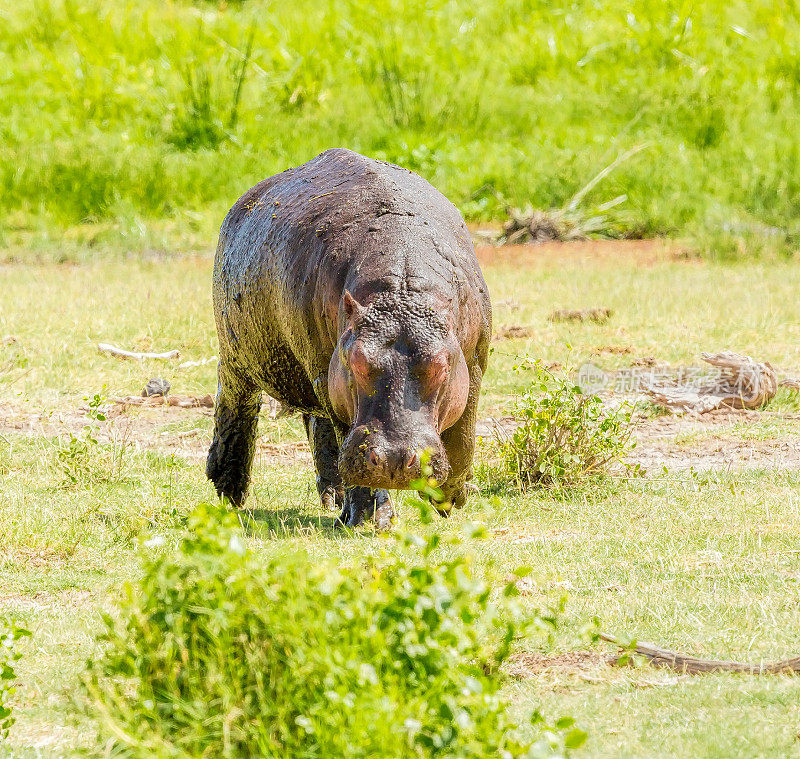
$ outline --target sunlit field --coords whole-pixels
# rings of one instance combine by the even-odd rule
[[[678,428],[660,439],[668,467],[651,467],[645,478],[617,479],[556,494],[540,490],[521,496],[483,479],[463,512],[424,527],[399,497],[400,521],[423,533],[456,534],[468,519],[486,523],[490,538],[472,545],[481,574],[500,587],[516,565],[533,567],[521,586],[523,604],[532,609],[566,604],[551,643],[522,642],[503,691],[514,713],[525,718],[535,707],[550,715],[572,714],[590,735],[583,756],[786,756],[794,747],[800,686],[791,677],[689,676],[646,668],[618,669],[603,663],[610,648],[589,638],[595,616],[602,630],[706,656],[754,661],[791,656],[800,646],[796,622],[800,509],[797,468],[770,465],[740,469],[730,453],[743,440],[774,447],[776,462],[784,444],[795,448],[800,430],[795,395],[782,391],[766,410]],[[139,543],[158,535],[172,541],[195,503],[213,497],[202,468],[213,420],[200,409],[131,409],[107,422],[94,422],[82,411],[96,393],[104,399],[137,394],[151,375],[169,378],[175,393],[204,394],[214,389],[214,364],[179,371],[177,362],[210,357],[216,351],[209,302],[210,260],[193,259],[70,266],[5,266],[0,334],[16,338],[1,349],[2,427],[0,433],[0,604],[34,633],[17,668],[21,681],[14,704],[18,719],[8,744],[14,757],[59,756],[94,745],[95,724],[78,686],[85,661],[98,655],[99,611],[113,609],[121,582],[137,578]],[[501,417],[529,376],[511,369],[523,353],[559,364],[594,362],[608,369],[624,367],[645,356],[674,367],[696,364],[700,350],[725,347],[754,353],[790,374],[799,364],[795,302],[799,274],[789,265],[720,265],[674,259],[670,251],[644,256],[619,248],[616,263],[602,246],[568,247],[544,256],[528,248],[523,272],[499,251],[484,268],[496,304],[495,329],[516,325],[532,329],[528,338],[495,341],[480,418]],[[251,546],[266,557],[297,548],[347,563],[382,550],[385,541],[367,525],[352,537],[333,528],[333,516],[319,508],[307,449],[298,418],[271,420],[263,413],[253,495],[242,517]],[[156,351],[178,348],[183,355],[174,362],[123,362],[97,352],[97,341]],[[547,319],[553,308],[607,305],[614,311],[608,323],[554,324]],[[721,450],[722,463],[700,472],[672,465],[708,448]],[[99,442],[71,452],[68,441],[88,425]]]
[[[536,0],[348,0],[277,2],[266,0],[0,0],[0,755],[22,759],[96,757],[370,756],[377,742],[389,759],[499,755],[504,743],[541,741],[526,757],[778,759],[798,753],[800,678],[791,675],[693,674],[618,655],[642,641],[704,659],[760,664],[800,656],[800,119],[800,10],[796,3],[581,0],[560,5]],[[474,476],[466,508],[440,519],[410,492],[393,493],[397,520],[387,534],[370,522],[345,530],[320,503],[303,421],[263,398],[250,497],[234,518],[204,475],[212,435],[218,347],[211,300],[213,257],[221,222],[238,197],[258,182],[336,146],[401,165],[424,177],[456,206],[469,226],[493,303],[493,340],[479,404]],[[774,389],[747,408],[673,415],[645,391],[656,376],[679,391],[704,370],[703,352],[750,355]],[[167,359],[123,360],[98,349],[100,342],[135,352],[179,354]],[[169,382],[171,399],[141,397],[153,378]],[[135,640],[138,604],[155,609]],[[145,697],[147,672],[170,686]]]

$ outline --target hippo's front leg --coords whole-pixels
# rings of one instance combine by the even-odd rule
[[[441,516],[448,516],[453,507],[460,509],[465,505],[468,496],[467,483],[472,477],[472,465],[475,443],[475,429],[477,421],[477,402],[483,374],[477,362],[470,371],[470,388],[465,412],[454,426],[443,432],[441,436],[451,469],[447,480],[440,485],[445,499],[435,507]]]
[[[323,508],[334,510],[341,507],[344,501],[344,491],[338,467],[339,446],[335,430],[330,420],[324,417],[307,414],[302,415],[317,473],[316,482]]]
[[[365,519],[374,518],[377,530],[385,530],[390,528],[394,512],[392,503],[388,491],[384,489],[373,490],[367,487],[355,487],[345,488],[344,506],[338,521],[339,526],[355,527],[362,523]]]

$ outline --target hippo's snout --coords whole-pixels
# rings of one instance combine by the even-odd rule
[[[369,425],[363,425],[352,430],[342,446],[340,456],[340,470],[345,481],[351,485],[367,486],[376,489],[409,489],[412,481],[421,476],[421,461],[426,452],[429,457],[429,464],[437,481],[442,482],[446,479],[449,469],[445,453],[439,436],[433,431],[412,435],[387,435],[378,430],[370,429]]]
[[[371,448],[368,462],[368,468],[371,472],[380,473],[385,472],[391,479],[399,475],[405,476],[407,474],[418,475],[420,471],[419,457],[416,451],[403,447],[393,450],[385,446],[376,446]]]

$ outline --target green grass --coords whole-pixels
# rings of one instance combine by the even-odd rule
[[[699,366],[701,351],[731,349],[771,362],[782,372],[797,374],[800,369],[800,330],[796,305],[800,284],[800,271],[791,264],[741,264],[661,263],[642,268],[633,263],[568,265],[561,259],[543,262],[526,270],[525,286],[520,287],[518,267],[500,262],[484,271],[495,305],[495,330],[514,324],[532,328],[532,337],[495,342],[481,405],[486,413],[499,412],[512,392],[521,388],[528,375],[511,371],[522,353],[560,364],[591,362],[607,370],[629,367],[635,358],[652,357],[667,366]],[[0,392],[4,398],[56,411],[85,405],[83,396],[138,394],[151,376],[163,376],[171,382],[174,393],[209,393],[216,387],[215,364],[179,370],[175,362],[118,360],[97,352],[97,342],[109,342],[131,350],[181,350],[181,361],[216,356],[216,338],[210,299],[211,263],[208,259],[193,258],[181,261],[110,263],[87,266],[5,266],[3,272],[4,295],[11,307],[0,310],[0,336],[13,335],[18,341],[0,348]],[[608,323],[551,323],[547,318],[555,308],[584,308],[593,306],[609,306],[614,312]],[[797,409],[797,394],[782,390],[775,403],[785,410]],[[606,346],[629,348],[628,354],[599,353]]]
[[[552,644],[526,643],[545,655],[591,649],[584,630],[596,615],[605,630],[706,656],[750,660],[782,658],[800,652],[797,605],[800,576],[800,478],[795,470],[720,473],[673,473],[582,488],[557,497],[545,492],[495,495],[489,482],[461,514],[414,529],[456,533],[467,518],[485,521],[491,538],[474,546],[481,573],[500,589],[514,566],[532,566],[521,600],[532,609],[569,600]],[[95,657],[100,610],[113,610],[121,583],[137,577],[137,545],[154,536],[174,541],[194,504],[213,495],[200,463],[140,449],[137,440],[87,446],[78,459],[88,476],[71,485],[58,459],[59,442],[26,433],[24,428],[0,434],[0,610],[34,631],[18,668],[22,680],[14,704],[18,719],[8,749],[13,757],[59,757],[92,744],[95,727],[77,687],[85,659]],[[485,269],[496,306],[496,324],[534,327],[532,338],[495,343],[481,414],[501,413],[526,378],[511,371],[516,355],[526,351],[549,362],[593,360],[605,368],[622,368],[641,355],[675,366],[696,363],[700,350],[732,348],[796,373],[798,365],[797,271],[788,265],[660,263],[647,267],[556,259],[523,270],[502,263]],[[213,365],[178,372],[173,364],[121,362],[95,352],[96,340],[154,349],[180,348],[187,360],[216,354],[209,299],[210,262],[201,258],[76,266],[4,266],[0,337],[13,333],[18,342],[0,348],[0,405],[29,415],[43,410],[63,442],[78,433],[72,413],[93,393],[136,394],[151,375],[167,376],[177,392],[210,392],[215,384]],[[599,667],[577,672],[556,668],[506,683],[504,693],[522,720],[537,706],[549,717],[572,713],[591,734],[583,755],[593,757],[752,756],[783,757],[794,751],[800,685],[794,678],[751,678],[729,675],[681,678],[647,669],[621,670]],[[309,463],[281,466],[261,454],[257,459],[254,494],[243,520],[252,546],[267,558],[298,547],[317,557],[350,564],[386,545],[367,528],[352,537],[333,530],[332,515],[319,510]],[[770,408],[785,416],[739,422],[718,433],[752,441],[797,435],[797,395],[784,390]],[[208,440],[210,419],[195,412],[167,415],[158,409],[135,412],[138,423],[151,425],[154,439],[197,430],[198,440]],[[615,312],[608,324],[551,324],[546,317],[556,307],[610,306]],[[261,429],[268,443],[302,440],[298,419],[264,420]],[[631,346],[631,354],[592,354],[607,344]],[[400,515],[411,519],[400,498]]]
[[[0,7],[0,95],[5,109],[0,131],[0,240],[21,258],[91,256],[110,248],[126,251],[205,249],[211,246],[224,212],[242,192],[257,181],[337,145],[406,165],[432,181],[473,220],[502,217],[506,204],[559,209],[625,149],[648,146],[618,168],[585,197],[587,209],[624,194],[608,230],[628,235],[674,232],[694,235],[700,248],[732,255],[769,248],[784,252],[797,246],[800,166],[797,158],[800,15],[794,4],[714,0],[702,3],[606,0],[557,6],[537,0],[477,3],[461,0],[380,0],[376,3],[184,2],[39,0]]]
[[[800,649],[800,634],[795,623],[800,557],[796,550],[800,520],[798,475],[758,473],[706,481],[677,476],[582,492],[557,502],[542,493],[502,499],[476,498],[467,512],[425,528],[411,521],[415,529],[455,533],[466,518],[484,520],[494,536],[474,546],[486,576],[500,588],[507,572],[519,564],[534,567],[522,600],[533,609],[555,603],[565,594],[569,602],[554,642],[555,651],[587,648],[581,629],[596,615],[604,629],[711,656],[757,659],[783,657]],[[0,566],[4,609],[35,632],[19,668],[21,685],[15,705],[20,719],[10,742],[15,756],[35,756],[30,744],[45,738],[44,756],[59,756],[68,745],[91,742],[92,723],[73,702],[82,661],[96,654],[90,635],[98,629],[97,609],[111,607],[120,581],[136,576],[135,549],[130,540],[120,540],[120,523],[130,535],[176,538],[182,515],[210,492],[200,467],[171,468],[163,459],[145,462],[136,454],[126,458],[125,481],[63,490],[38,440],[12,439],[11,472],[0,487],[2,513],[0,545],[17,547],[14,558]],[[550,715],[572,713],[592,731],[587,756],[668,756],[785,755],[794,740],[794,723],[786,713],[800,693],[795,680],[721,676],[675,679],[645,670],[598,670],[585,677],[557,672],[507,684],[506,695],[523,716],[538,704]],[[366,530],[353,539],[333,531],[329,514],[320,514],[308,487],[309,469],[258,468],[258,496],[245,520],[252,545],[265,556],[296,548],[348,563],[381,549],[382,540]],[[747,721],[732,718],[740,709],[748,709]],[[703,714],[715,724],[699,727]],[[142,511],[157,518],[139,518]]]

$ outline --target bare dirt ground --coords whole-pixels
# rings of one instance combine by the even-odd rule
[[[787,469],[800,468],[800,435],[785,432],[787,426],[800,431],[800,415],[763,411],[733,410],[717,410],[696,417],[684,416],[669,416],[649,420],[639,425],[637,432],[637,446],[630,459],[650,472],[666,467],[671,470],[684,470],[692,468],[698,471],[738,471],[752,469]]]
[[[480,243],[476,245],[476,252],[481,266],[509,264],[519,268],[544,263],[580,264],[585,263],[607,263],[612,266],[622,263],[635,263],[641,265],[650,265],[671,260],[687,260],[687,252],[674,241],[661,239],[647,239],[645,240],[578,240],[567,242],[551,242],[534,245],[526,244],[497,246]]]
[[[653,475],[663,470],[730,471],[800,468],[800,415],[761,411],[726,410],[712,412],[698,416],[670,416],[640,421],[636,431],[637,445],[629,459]],[[46,413],[19,406],[0,404],[0,435],[11,433],[53,438],[61,435],[78,434],[87,425],[92,424],[93,433],[102,442],[121,442],[167,454],[175,454],[194,464],[204,460],[211,440],[210,430],[199,426],[212,412],[206,409],[168,407],[138,408],[121,413],[112,408],[105,422],[92,422],[83,409]],[[259,440],[257,454],[261,463],[269,465],[290,465],[311,460],[307,443],[297,441],[275,442],[261,436]],[[485,419],[478,423],[478,435],[490,436],[495,420]],[[502,426],[510,425],[510,420],[505,418],[496,421]]]
[[[87,425],[91,425],[92,433],[101,443],[129,444],[140,448],[179,456],[192,463],[204,461],[211,441],[211,432],[198,426],[185,430],[169,428],[201,423],[202,417],[210,417],[214,412],[207,409],[160,406],[148,408],[133,408],[123,413],[112,406],[107,411],[108,420],[94,423],[82,408],[47,413],[8,404],[0,403],[0,436],[15,433],[36,437],[54,438],[59,436],[78,435]],[[311,459],[308,444],[304,442],[287,442],[275,443],[260,437],[257,444],[257,454],[260,460],[269,464],[292,464]]]
[[[614,656],[601,651],[590,651],[569,651],[557,654],[547,655],[530,652],[523,652],[513,655],[509,661],[508,672],[514,677],[525,678],[557,671],[575,674],[596,671],[609,664],[613,660]]]

